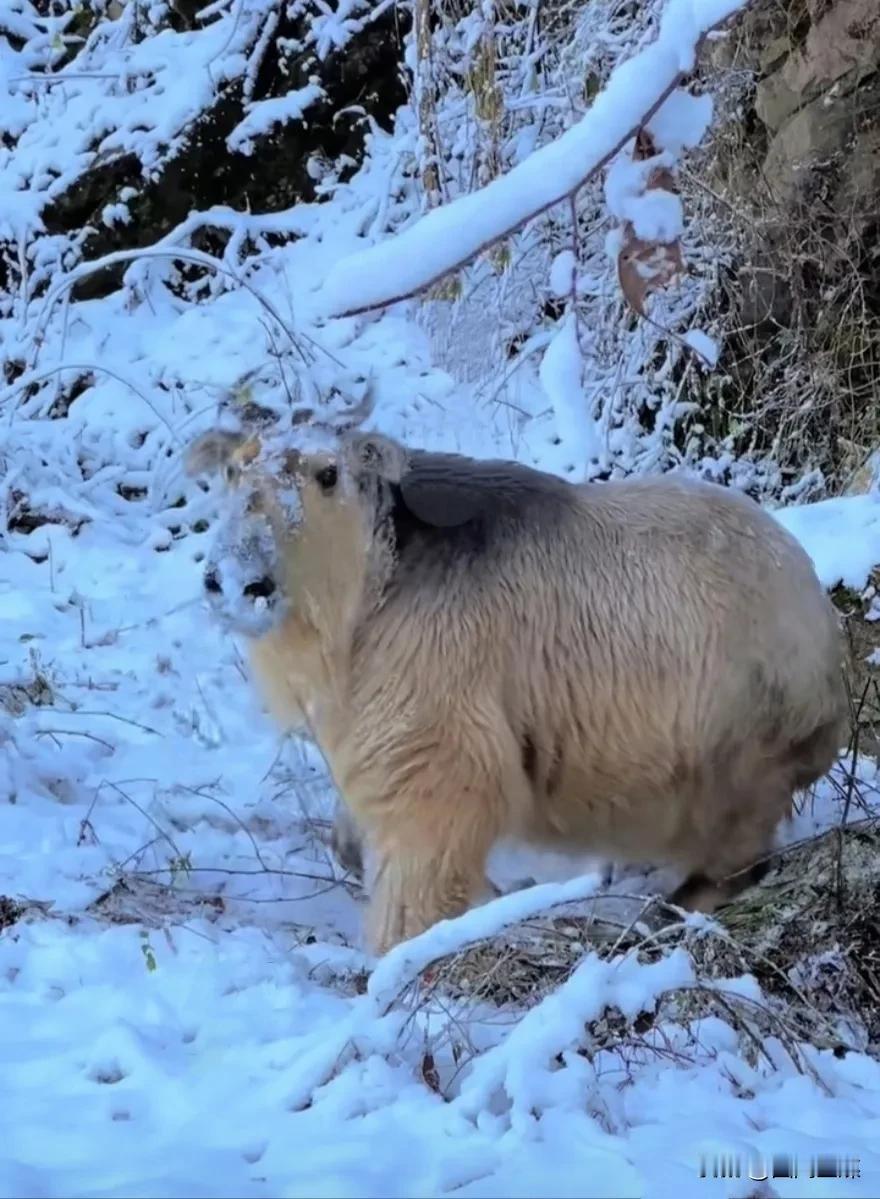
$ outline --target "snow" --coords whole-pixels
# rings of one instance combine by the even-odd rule
[[[598,456],[599,449],[597,433],[593,419],[586,406],[583,387],[583,360],[578,340],[577,316],[570,311],[561,323],[542,357],[539,373],[542,386],[553,407],[558,435],[570,452],[574,472],[572,478],[579,481],[585,477],[586,467],[590,459]]]
[[[692,329],[687,331],[682,335],[685,343],[695,351],[709,368],[713,368],[717,365],[719,354],[717,343],[707,334],[703,330]]]
[[[679,197],[666,189],[654,187],[646,190],[650,176],[655,169],[673,167],[673,156],[665,152],[648,159],[634,160],[623,152],[615,158],[606,176],[605,193],[609,211],[622,222],[631,221],[636,236],[648,241],[671,242],[680,236],[684,228],[682,203]]]
[[[711,122],[713,107],[712,96],[708,93],[694,95],[681,88],[676,88],[647,123],[646,127],[658,149],[668,151],[675,155],[686,149],[694,148],[701,142]]]
[[[558,298],[563,298],[571,294],[573,278],[577,268],[577,264],[574,254],[569,248],[558,253],[551,264],[549,282],[552,293]]]
[[[612,157],[629,138],[666,89],[672,88],[680,72],[691,69],[694,48],[701,35],[743,7],[745,0],[673,0],[666,7],[657,40],[617,66],[586,114],[553,142],[537,150],[505,174],[480,189],[430,211],[394,237],[349,256],[332,268],[320,289],[320,303],[326,315],[340,315],[390,303],[417,292],[500,237],[571,194],[597,168]],[[654,223],[667,230],[679,214],[671,196],[662,215],[654,211]]]
[[[830,588],[839,584],[857,590],[864,587],[869,573],[880,560],[880,497],[875,493],[833,498],[802,507],[793,507],[775,511],[776,518],[805,545],[812,558],[817,573],[825,586]]]
[[[275,126],[293,120],[301,120],[311,106],[324,96],[322,88],[316,84],[310,84],[285,95],[257,102],[250,107],[245,116],[226,139],[230,151],[249,155],[253,153],[253,139]]]
[[[374,963],[361,948],[362,896],[333,863],[325,844],[335,796],[321,757],[306,744],[280,738],[248,683],[240,639],[206,610],[201,576],[213,555],[225,571],[245,568],[216,544],[216,498],[182,470],[187,442],[252,401],[283,412],[332,391],[357,401],[369,382],[377,401],[371,424],[416,445],[517,458],[569,476],[618,449],[629,466],[651,470],[660,434],[627,427],[596,357],[602,330],[565,317],[523,343],[535,369],[498,393],[496,346],[481,341],[484,375],[466,383],[460,350],[405,314],[324,320],[315,282],[365,279],[354,255],[375,238],[377,285],[396,285],[400,239],[380,237],[413,215],[400,172],[413,134],[404,116],[393,134],[373,133],[365,166],[324,201],[277,214],[195,213],[126,273],[125,287],[101,300],[70,301],[78,254],[66,239],[37,239],[33,295],[0,314],[0,339],[25,365],[1,392],[0,502],[10,527],[0,541],[0,894],[25,909],[0,935],[0,1198],[411,1196],[746,1196],[748,1184],[698,1178],[701,1153],[850,1153],[862,1160],[859,1180],[809,1180],[811,1196],[875,1196],[880,1184],[880,1064],[865,1054],[807,1050],[813,1073],[803,1075],[770,1037],[766,1059],[750,1065],[727,1022],[706,1017],[691,1036],[667,1021],[658,1054],[646,1044],[582,1052],[586,1024],[611,1002],[631,1016],[655,1012],[664,993],[693,983],[693,963],[679,950],[645,966],[627,954],[604,961],[587,948],[569,980],[529,1010],[443,1009],[424,980],[438,956],[560,905],[586,903],[601,881],[595,860],[498,846],[490,870],[500,884],[531,874],[539,881],[431,929]],[[198,103],[204,76],[240,72],[264,7],[232,4],[203,30],[130,42],[108,17],[111,40],[88,51],[112,78],[41,85],[8,82],[26,69],[0,45],[6,121],[27,130],[19,152],[0,151],[1,211],[9,224],[37,226],[47,198],[42,169],[79,170],[85,124],[111,102],[145,162],[161,158],[157,129],[174,138]],[[811,554],[823,583],[863,588],[880,557],[880,498],[872,492],[774,511]],[[686,61],[669,29],[706,27],[736,5],[677,1],[667,7],[667,78]],[[809,837],[841,816],[839,791],[830,780],[780,838]],[[564,251],[546,260],[556,294],[568,298],[575,265],[580,289],[602,294],[594,263]],[[211,270],[197,301],[168,291],[172,250]],[[347,0],[317,23],[316,50],[326,52],[366,15]],[[165,91],[116,88],[124,64],[155,69]],[[192,250],[191,237],[212,226],[230,235],[222,260]],[[624,894],[658,885],[648,872],[625,871],[614,884]],[[140,139],[129,126],[129,97],[152,115]],[[877,768],[867,759],[859,767],[866,794],[876,795]],[[418,233],[408,250],[456,253]],[[640,400],[629,364],[614,385]],[[775,1179],[778,1196],[798,1196],[807,1184]],[[726,980],[730,992],[755,994],[749,977]],[[430,1053],[446,1095],[424,1081]],[[29,530],[24,506],[50,520]]]

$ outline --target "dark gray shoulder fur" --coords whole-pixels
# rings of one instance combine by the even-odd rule
[[[493,518],[526,517],[540,507],[571,503],[574,498],[574,488],[558,477],[512,461],[500,460],[479,460],[461,455],[412,451],[407,469],[399,483],[399,500],[418,521],[438,529],[451,529],[472,522],[492,522]]]

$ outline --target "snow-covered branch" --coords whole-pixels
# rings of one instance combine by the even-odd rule
[[[652,125],[654,145],[667,152],[649,161],[650,168],[669,166],[677,150],[701,138],[711,106],[680,91],[683,80],[694,68],[705,37],[746,6],[749,0],[669,0],[655,41],[617,67],[582,119],[549,145],[542,147],[508,172],[479,190],[431,211],[395,237],[341,260],[329,273],[318,295],[327,316],[350,316],[402,300],[420,292],[556,204],[577,193],[591,177],[610,164],[641,129]],[[677,122],[662,120],[667,103],[677,113],[688,107],[686,134],[672,128]],[[705,123],[697,129],[696,115]]]

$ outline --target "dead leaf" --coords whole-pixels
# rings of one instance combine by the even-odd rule
[[[657,166],[649,173],[644,190],[662,189],[678,195],[678,188],[676,179],[670,167],[666,166]],[[644,161],[658,156],[658,151],[649,132],[642,127],[635,137],[635,144],[632,157],[634,161]]]
[[[641,317],[645,316],[644,304],[648,295],[678,279],[684,271],[684,265],[681,245],[678,239],[668,243],[645,240],[637,236],[631,221],[623,225],[623,243],[617,261],[619,283],[627,304]],[[677,182],[670,167],[658,165],[648,172],[643,194],[656,190],[662,190],[678,194]],[[659,155],[650,132],[642,126],[636,134],[632,157],[634,161],[646,161]]]
[[[670,243],[650,242],[637,237],[631,223],[627,222],[624,228],[623,246],[618,256],[618,277],[622,292],[628,304],[640,316],[645,316],[644,304],[648,295],[678,279],[685,270],[680,243],[676,240]]]
[[[439,1094],[441,1090],[439,1075],[434,1060],[433,1055],[429,1053],[425,1053],[422,1060],[421,1069],[422,1078],[432,1091]]]
[[[645,127],[641,127],[636,134],[634,148],[632,157],[636,161],[642,161],[656,155],[657,151],[650,133]]]

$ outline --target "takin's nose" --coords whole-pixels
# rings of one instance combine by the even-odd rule
[[[262,576],[244,586],[243,595],[254,601],[260,598],[268,599],[276,592],[276,584],[270,576]],[[223,589],[218,572],[213,567],[205,571],[203,578],[203,583],[205,591],[212,595],[219,596],[223,595]]]
[[[255,600],[259,598],[269,599],[277,589],[274,580],[268,576],[264,576],[248,584],[243,589],[243,594],[248,597]]]

